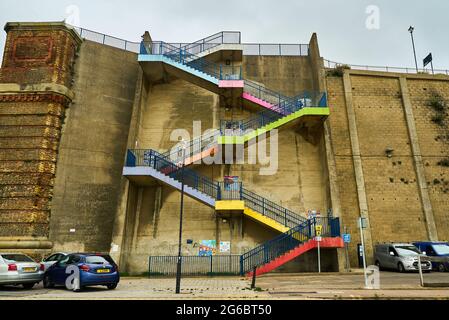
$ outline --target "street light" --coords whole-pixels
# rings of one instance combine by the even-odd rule
[[[414,27],[412,26],[410,26],[408,30],[410,32],[411,36],[413,49],[415,62],[416,70],[417,74],[419,70],[418,71],[418,66],[416,52],[414,40],[413,34],[414,30]]]
[[[183,213],[184,191],[184,176],[185,156],[185,152],[187,145],[185,141],[181,140],[182,155],[181,176],[181,189],[180,212],[180,220],[179,231],[178,254],[177,264],[176,283],[176,294],[180,293],[181,276],[182,258],[182,229]]]

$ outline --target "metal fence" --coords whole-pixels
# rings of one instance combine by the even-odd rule
[[[243,54],[260,56],[264,55],[269,56],[308,56],[309,44],[263,44],[247,43],[243,44]],[[192,43],[168,43],[174,47],[186,49],[190,53],[195,54],[212,48],[221,44],[241,44],[241,36],[240,32],[228,31],[223,31]],[[135,42],[122,39],[80,27],[73,27],[76,32],[84,39],[117,48],[136,53],[140,53],[141,42]],[[156,48],[160,41],[152,41]]]
[[[243,55],[252,56],[309,56],[309,44],[265,44],[243,43]]]
[[[182,256],[181,259],[182,264],[181,271],[183,276],[220,275],[241,275],[241,255],[216,255],[214,256]],[[149,276],[175,276],[177,269],[177,256],[149,256]]]
[[[110,46],[132,52],[136,53],[140,53],[140,42],[133,42],[107,35],[101,33],[86,29],[77,27],[74,27],[75,31],[79,34],[81,38],[91,41]]]
[[[432,69],[426,68],[418,68],[418,73],[416,68],[410,67],[400,67],[380,66],[358,65],[341,63],[328,60],[325,59],[324,62],[325,67],[333,69],[338,67],[347,66],[355,70],[373,71],[384,72],[402,73],[415,74],[419,73],[428,74],[432,74]],[[436,74],[442,74],[449,75],[449,70],[438,69],[434,69],[433,72]]]

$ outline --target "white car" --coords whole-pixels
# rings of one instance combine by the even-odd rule
[[[61,259],[67,256],[68,254],[69,253],[59,252],[57,253],[55,253],[46,258],[41,261],[41,263],[44,267],[44,271],[45,271],[51,266]]]
[[[43,279],[44,271],[44,266],[36,262],[31,258],[26,255],[19,253],[0,253],[0,285],[22,285],[26,289],[31,289],[34,285],[38,283]]]

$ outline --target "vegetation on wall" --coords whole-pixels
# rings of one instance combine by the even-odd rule
[[[344,64],[340,65],[338,65],[334,68],[327,71],[327,76],[340,77],[342,77],[345,71],[350,69],[352,68],[348,65]]]

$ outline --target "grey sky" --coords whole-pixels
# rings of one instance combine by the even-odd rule
[[[175,0],[138,0],[134,1],[104,0],[42,0],[38,1],[24,0],[0,0],[0,22],[3,26],[8,21],[61,21],[67,16],[66,8],[71,5],[77,5],[80,11],[80,26],[136,42],[144,30],[149,30],[154,40],[162,40],[170,42],[188,42],[197,40],[223,30],[242,31],[242,42],[281,43],[307,43],[312,33],[317,31],[322,56],[330,60],[355,64],[401,66],[414,66],[410,36],[407,30],[411,24],[415,26],[415,37],[419,62],[421,67],[423,57],[433,51],[435,68],[449,68],[449,44],[447,32],[449,28],[449,2],[442,0],[289,0],[191,0],[187,1]],[[368,17],[366,10],[371,4],[380,8],[380,28],[376,30],[368,30],[365,23]],[[1,56],[4,47],[5,33],[1,32],[0,40]]]

